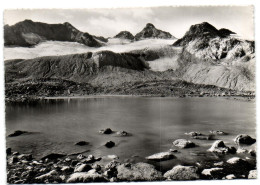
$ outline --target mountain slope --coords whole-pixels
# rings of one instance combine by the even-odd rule
[[[134,36],[128,31],[122,31],[115,36],[114,37],[114,38],[118,38],[125,39],[134,40]]]
[[[50,24],[38,22],[34,22],[30,20],[26,20],[15,24],[11,26],[7,25],[4,26],[4,45],[7,46],[13,45],[20,46],[32,46],[37,44],[43,41],[49,40],[58,41],[64,41],[77,42],[92,47],[100,47],[102,44],[99,42],[102,40],[95,36],[93,36],[86,32],[84,33],[78,30],[69,23],[59,24]]]
[[[163,31],[156,28],[153,24],[149,23],[148,22],[141,32],[140,32],[135,35],[135,40],[139,40],[149,38],[155,38],[168,39],[172,39],[176,38],[174,37],[168,32]]]

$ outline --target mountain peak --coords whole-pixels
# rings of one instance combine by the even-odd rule
[[[155,26],[151,23],[147,23],[145,27],[146,28],[155,28]]]
[[[116,38],[126,39],[133,40],[134,38],[134,36],[128,31],[123,31],[119,32],[116,36],[113,37]]]

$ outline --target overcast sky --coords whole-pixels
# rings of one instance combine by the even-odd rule
[[[252,6],[228,6],[224,7],[218,6],[207,6],[205,7],[159,7],[155,8],[107,9],[40,9],[28,10],[24,9],[16,10],[6,10],[4,14],[4,23],[7,24],[12,25],[25,19],[30,19],[34,21],[49,23],[60,23],[69,22],[74,26],[81,31],[90,33],[98,36],[111,37],[115,35],[120,31],[127,30],[134,34],[142,30],[142,29],[148,22],[153,24],[159,29],[170,32],[174,36],[178,38],[182,37],[191,25],[207,21],[218,29],[223,28],[227,28],[235,32],[242,37],[248,39],[254,39],[254,27],[253,12],[254,10]]]

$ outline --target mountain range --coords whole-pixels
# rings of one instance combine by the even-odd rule
[[[127,52],[115,52],[102,50],[102,47],[109,46],[109,39],[103,37],[99,37],[81,32],[68,23],[60,24],[50,24],[34,22],[27,20],[11,26],[5,25],[4,30],[5,47],[13,45],[26,47],[36,45],[47,40],[76,42],[91,47],[99,47],[100,51],[87,52],[80,54],[74,54],[59,56],[46,56],[29,59],[18,59],[5,61],[6,92],[10,92],[17,88],[15,92],[23,94],[27,93],[28,84],[33,84],[38,83],[43,85],[43,82],[50,84],[43,88],[42,92],[47,92],[54,80],[66,80],[76,83],[87,83],[93,89],[99,89],[99,93],[141,94],[145,92],[158,93],[159,91],[173,96],[176,87],[178,90],[192,87],[192,91],[198,91],[198,89],[213,89],[217,91],[222,88],[229,90],[242,91],[255,91],[255,43],[238,37],[234,32],[225,28],[217,29],[212,25],[206,22],[194,25],[192,25],[182,38],[177,39],[169,33],[158,29],[149,22],[142,31],[134,35],[127,31],[122,31],[113,38],[118,39],[125,39],[131,42],[142,43],[142,40],[153,39],[175,39],[175,43],[151,47],[148,45],[142,49],[134,49]]]

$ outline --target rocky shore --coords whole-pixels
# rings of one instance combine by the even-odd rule
[[[9,148],[6,150],[7,158],[7,182],[11,184],[38,183],[71,183],[94,182],[110,182],[133,181],[170,181],[174,180],[221,179],[253,179],[257,178],[256,161],[256,150],[246,150],[243,146],[248,146],[255,143],[255,139],[245,134],[239,134],[234,140],[234,146],[226,146],[224,140],[212,140],[212,145],[207,152],[216,154],[216,160],[212,161],[196,162],[192,165],[184,165],[178,164],[172,167],[172,169],[165,171],[161,171],[161,169],[149,163],[151,161],[159,163],[163,161],[178,159],[175,155],[176,152],[181,152],[187,148],[199,147],[192,141],[184,139],[178,139],[172,142],[174,149],[169,149],[169,151],[158,153],[145,157],[144,162],[132,163],[122,163],[116,155],[112,155],[101,157],[97,157],[90,154],[87,156],[81,154],[77,155],[51,153],[37,160],[30,154],[22,154]],[[102,130],[98,134],[114,134],[123,137],[132,135],[125,131],[114,132],[109,128]],[[207,136],[198,132],[184,133],[195,139],[205,139],[197,136]],[[209,135],[217,135],[229,134],[222,131],[211,131]],[[104,145],[109,148],[114,147],[114,141],[109,141]],[[84,141],[79,141],[76,145],[89,144]],[[102,163],[102,158],[109,158],[110,160]],[[228,160],[223,160],[223,156],[228,156]],[[8,137],[14,137],[12,134]],[[243,154],[242,158],[239,154]]]

